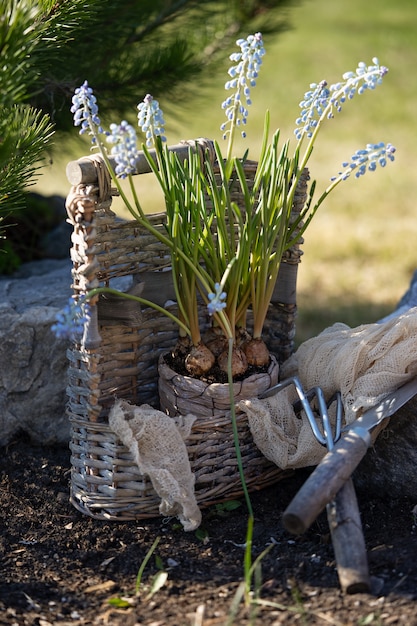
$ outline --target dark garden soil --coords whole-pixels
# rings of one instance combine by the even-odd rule
[[[0,624],[47,626],[51,624],[131,626],[201,626],[224,625],[231,614],[236,591],[242,579],[244,548],[247,520],[244,505],[223,515],[221,511],[210,509],[203,512],[202,534],[184,533],[174,519],[158,519],[124,523],[98,521],[85,516],[74,509],[67,499],[70,467],[69,451],[65,448],[36,447],[20,437],[1,450],[0,467],[1,523]],[[304,536],[292,536],[282,528],[281,514],[308,474],[303,470],[252,497],[255,519],[253,555],[258,555],[272,542],[272,547],[262,562],[261,600],[274,604],[261,607],[254,618],[242,603],[232,624],[281,625],[417,625],[417,522],[413,515],[413,502],[407,499],[379,499],[359,491],[358,496],[368,553],[373,589],[371,594],[343,595],[340,590],[326,517],[323,513]],[[137,573],[157,536],[160,541],[144,570],[138,596],[134,593]],[[152,577],[162,569],[168,573],[167,581],[159,591],[149,595]],[[123,599],[127,608],[110,604]]]

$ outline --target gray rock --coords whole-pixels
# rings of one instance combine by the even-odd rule
[[[388,420],[385,428],[379,435],[374,444],[367,453],[354,474],[354,481],[359,490],[370,492],[383,498],[388,498],[394,495],[403,497],[407,497],[417,501],[417,483],[416,479],[417,457],[417,398],[414,397]]]
[[[65,305],[71,294],[71,264],[69,258],[61,260],[44,259],[23,264],[12,276],[0,276],[0,302],[7,304],[19,314],[34,306],[44,306],[59,309]]]
[[[67,259],[69,256],[71,241],[71,235],[73,231],[72,225],[64,221],[62,221],[59,225],[43,236],[40,242],[40,246],[45,257],[55,259]]]
[[[34,442],[45,444],[62,443],[69,440],[69,425],[65,414],[67,361],[66,356],[68,342],[57,339],[51,331],[57,313],[66,303],[71,293],[71,269],[70,260],[58,261],[44,260],[23,265],[14,275],[0,278],[0,445],[5,445],[18,433],[23,432],[28,434]]]
[[[379,321],[384,322],[389,320],[402,314],[407,312],[410,308],[417,307],[417,271],[415,271],[411,280],[409,288],[402,297],[398,303],[394,311],[390,314]]]
[[[71,236],[73,232],[73,226],[66,220],[67,216],[66,205],[65,207],[66,199],[58,195],[53,195],[48,197],[43,197],[43,201],[47,203],[53,219],[53,223],[51,226],[39,240],[39,248],[41,249],[43,258],[48,259],[69,259],[71,243]]]
[[[411,280],[409,289],[407,291],[402,297],[399,302],[397,306],[397,310],[405,307],[409,308],[417,306],[417,271],[415,271]]]
[[[0,446],[7,445],[14,436],[21,432],[28,434],[34,442],[41,444],[66,443],[70,438],[69,426],[65,411],[68,361],[66,355],[69,345],[68,341],[56,338],[51,329],[57,314],[67,303],[71,293],[71,261],[67,258],[63,260],[45,259],[24,264],[12,276],[0,276]],[[117,289],[126,290],[131,284],[130,276],[113,280],[112,286]]]

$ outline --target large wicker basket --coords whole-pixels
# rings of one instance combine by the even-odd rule
[[[82,343],[73,345],[69,351],[68,414],[72,431],[70,447],[72,453],[71,500],[75,507],[84,513],[99,519],[126,520],[158,516],[159,499],[148,478],[140,473],[129,452],[108,426],[108,412],[117,397],[135,404],[146,403],[158,407],[158,358],[175,344],[178,329],[167,317],[132,301],[117,298],[110,301],[96,299],[92,304],[92,327]],[[79,295],[98,285],[119,287],[118,282],[132,276],[132,291],[138,288],[137,282],[145,282],[143,298],[168,300],[172,291],[170,286],[169,255],[166,249],[135,221],[124,221],[117,217],[110,208],[114,192],[103,160],[96,156],[83,158],[68,165],[67,176],[72,186],[66,202],[69,218],[74,228],[72,239],[73,285],[74,293]],[[227,410],[222,416],[198,418],[186,443],[192,470],[196,475],[195,493],[200,507],[242,495],[230,417]],[[287,253],[281,268],[265,328],[265,341],[280,363],[292,353],[294,340],[296,309],[296,275],[301,252],[297,245]],[[245,477],[249,490],[259,489],[278,481],[286,474],[264,458],[254,445],[245,415],[238,412],[237,419]],[[305,204],[308,172],[299,187],[293,210],[298,213]],[[162,229],[165,217],[163,213],[150,216],[154,225]],[[246,173],[249,181],[253,179],[256,163],[246,162]],[[149,170],[142,156],[137,163],[138,174]],[[185,157],[188,152],[188,144],[171,147]],[[233,192],[236,202],[243,202],[237,185]]]

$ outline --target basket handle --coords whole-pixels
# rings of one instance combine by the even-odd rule
[[[91,157],[83,157],[77,160],[69,162],[66,168],[66,176],[71,185],[75,186],[83,184],[93,184],[97,182],[97,171],[94,162],[92,162]],[[169,147],[169,150],[176,153],[182,163],[188,156],[190,147],[198,149],[204,154],[207,150],[214,163],[215,154],[213,141],[206,139],[200,138],[195,140],[179,142],[181,143]],[[135,174],[144,174],[152,171],[143,151],[139,151],[135,164]],[[152,149],[148,152],[155,161],[156,159],[156,151]],[[111,156],[109,160],[112,167],[117,166],[115,161]]]

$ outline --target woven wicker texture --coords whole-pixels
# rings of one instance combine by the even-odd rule
[[[230,407],[230,389],[228,383],[210,383],[188,376],[180,376],[167,365],[162,355],[159,361],[158,374],[158,393],[161,410],[171,416],[183,415],[190,413],[201,416],[210,416],[223,415]],[[267,371],[253,374],[233,384],[233,394],[236,405],[242,400],[257,397],[278,383],[279,377],[279,365],[273,355]]]
[[[92,320],[82,343],[71,347],[68,352],[68,413],[72,430],[70,446],[72,454],[71,501],[82,512],[99,519],[129,520],[158,516],[159,500],[147,477],[141,475],[131,455],[108,426],[108,413],[116,398],[138,405],[144,403],[158,407],[158,360],[160,355],[173,347],[178,335],[176,324],[152,308],[140,307],[137,303],[123,299],[124,315],[112,319],[104,310],[103,302],[97,297],[92,304]],[[135,221],[122,221],[110,209],[113,191],[108,173],[102,160],[97,156],[70,163],[70,170],[78,172],[80,182],[71,188],[67,201],[68,217],[73,226],[71,257],[73,264],[73,291],[80,295],[97,286],[114,286],[114,279],[131,275],[134,286],[143,283],[143,297],[152,300],[151,294],[165,297],[170,294],[169,253],[161,244]],[[222,416],[198,418],[186,443],[192,470],[196,476],[195,492],[200,507],[240,496],[242,492],[229,413],[225,411]],[[287,253],[281,268],[265,327],[264,341],[280,363],[292,354],[295,329],[297,268],[302,252],[297,244]],[[237,417],[241,452],[249,489],[260,489],[279,480],[286,474],[265,459],[254,445],[245,415],[239,412]],[[304,207],[309,173],[305,172],[298,189],[293,209],[295,215]],[[150,216],[154,225],[163,230],[165,215],[161,213]],[[247,162],[245,168],[248,181],[253,180],[257,163]],[[237,184],[233,192],[233,199],[242,206],[242,195]],[[207,313],[202,309],[202,321]]]

